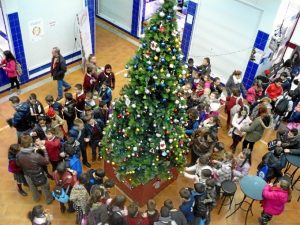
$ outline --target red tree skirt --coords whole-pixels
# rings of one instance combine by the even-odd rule
[[[114,167],[110,164],[105,162],[104,167],[106,176],[112,179],[116,182],[116,186],[120,188],[120,190],[124,192],[130,199],[136,202],[141,206],[145,205],[149,199],[151,199],[155,196],[174,181],[175,180],[176,180],[178,176],[178,172],[175,168],[171,170],[172,176],[173,177],[169,180],[163,180],[155,179],[151,181],[146,184],[133,187],[131,185],[128,181],[124,180],[125,181],[120,181],[116,175],[116,168]]]

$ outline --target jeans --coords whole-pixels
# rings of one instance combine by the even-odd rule
[[[69,85],[71,84],[69,84],[65,81],[63,79],[61,80],[57,80],[58,88],[58,97],[61,98],[63,97],[63,87],[68,88],[72,87]]]
[[[32,197],[35,202],[38,202],[40,199],[40,194],[37,187],[34,185],[30,177],[26,175],[25,174],[25,178],[27,182],[31,192],[32,192]],[[42,191],[45,196],[46,200],[47,203],[51,203],[52,199],[53,201],[52,193],[51,195],[49,184],[47,180],[47,183],[41,186],[40,187]]]

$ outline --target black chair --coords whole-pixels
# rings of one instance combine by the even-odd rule
[[[222,199],[223,197],[222,202],[220,208],[218,212],[219,215],[223,206],[229,205],[229,209],[230,211],[231,207],[237,187],[235,183],[233,181],[227,180],[225,181],[223,181],[221,185],[221,188],[223,192]],[[229,203],[227,204],[225,204],[226,199],[229,199]]]

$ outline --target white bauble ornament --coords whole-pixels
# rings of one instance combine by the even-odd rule
[[[155,49],[158,54],[160,52],[160,48],[158,47]]]
[[[160,4],[164,4],[165,1],[163,0],[158,0],[159,5]]]
[[[145,93],[148,94],[151,92],[147,89],[145,89]]]
[[[153,63],[151,61],[147,61],[147,64],[150,65]]]
[[[168,72],[166,75],[167,78],[171,77],[171,76]]]
[[[140,116],[141,115],[137,114],[137,118],[140,118]]]
[[[156,137],[161,137],[161,134],[157,133],[156,132]]]
[[[157,79],[158,77],[157,76],[153,76],[153,79]]]
[[[174,11],[177,11],[178,9],[179,8],[175,5],[173,8]]]
[[[154,114],[150,113],[149,112],[149,116],[152,116]]]
[[[138,150],[137,147],[133,147],[133,151],[137,151]]]
[[[124,75],[125,78],[128,78],[128,74],[126,72]]]
[[[170,68],[174,68],[174,64],[170,64],[169,66]]]
[[[147,105],[146,107],[145,105],[144,109],[148,109]]]
[[[153,123],[153,127],[156,127],[158,125],[154,124]]]
[[[187,73],[186,70],[183,70],[182,73],[184,75]]]
[[[180,103],[178,99],[177,101],[176,99],[175,104],[179,104]]]
[[[129,98],[128,97],[125,99],[125,103],[127,107],[129,106],[131,102]]]
[[[169,139],[169,143],[172,143],[173,141],[173,139]]]
[[[138,95],[139,93],[138,89],[137,91],[136,89],[135,94]]]
[[[165,14],[162,10],[159,14],[160,17],[164,17],[165,15]]]
[[[136,104],[132,104],[132,106],[131,104],[132,108],[136,108]]]

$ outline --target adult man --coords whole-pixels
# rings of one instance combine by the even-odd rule
[[[43,156],[39,153],[35,152],[32,146],[32,138],[29,134],[24,134],[20,137],[21,151],[17,155],[17,165],[21,167],[24,173],[27,182],[32,192],[33,201],[38,202],[40,198],[40,194],[37,187],[41,187],[42,191],[46,198],[46,204],[50,204],[53,200],[48,181],[43,169],[43,166],[47,166],[49,163],[49,159],[47,151],[43,149]]]
[[[23,133],[28,132],[31,128],[31,120],[30,107],[28,103],[26,102],[22,102],[21,104],[19,97],[17,96],[13,96],[9,98],[9,100],[13,108],[14,108],[16,112],[14,113],[13,117],[7,120],[7,124],[8,123],[10,127],[15,127],[17,132],[17,137],[19,138]]]
[[[64,92],[68,91],[71,87],[64,79],[65,74],[67,70],[67,68],[65,60],[61,54],[60,55],[60,50],[58,47],[54,47],[52,50],[51,70],[51,74],[53,78],[53,80],[57,80],[58,88],[58,96],[56,100],[57,101],[58,101],[63,98],[63,87],[65,87]]]
[[[278,147],[282,147],[284,150],[289,149],[300,149],[300,136],[297,129],[294,128],[290,130],[277,131],[277,145]]]

